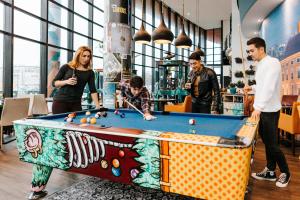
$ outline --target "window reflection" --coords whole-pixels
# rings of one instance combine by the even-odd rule
[[[13,61],[14,65],[13,76],[13,96],[22,96],[22,95],[38,93],[40,92],[40,44],[32,42],[17,38],[14,38],[14,44]],[[26,50],[23,48],[26,47]]]
[[[53,87],[52,86],[52,82],[54,78],[58,72],[60,67],[65,64],[67,63],[67,51],[65,50],[49,47],[48,50],[48,66],[47,85],[47,97],[51,97],[53,96],[55,91]]]
[[[65,9],[61,7],[56,5],[56,4],[49,2],[49,10],[48,17],[49,21],[64,27],[68,27],[68,11]]]
[[[48,29],[48,40],[49,44],[56,45],[54,46],[59,46],[65,48],[67,48],[67,35],[68,31],[60,28],[56,26],[52,25],[49,24]]]

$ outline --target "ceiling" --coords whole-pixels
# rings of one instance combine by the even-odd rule
[[[205,29],[220,28],[221,26],[221,20],[229,20],[230,18],[232,6],[231,5],[231,0],[163,0],[164,3],[177,12],[181,15],[182,15],[183,7],[183,1],[184,1],[184,11],[185,9],[184,16],[185,18]]]
[[[244,19],[242,19],[242,31],[244,35],[246,38],[250,38],[258,35],[261,25],[263,21],[268,15],[271,11],[275,9],[278,5],[282,3],[284,0],[257,0],[256,2],[245,15]]]

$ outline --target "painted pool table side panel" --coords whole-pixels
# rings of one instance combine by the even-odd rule
[[[45,188],[53,168],[58,168],[108,179],[113,181],[153,188],[203,199],[243,199],[249,177],[253,141],[256,137],[257,123],[249,121],[239,130],[238,136],[247,139],[248,143],[244,145],[227,145],[219,144],[221,137],[179,133],[117,128],[101,128],[93,126],[82,127],[78,125],[49,120],[33,119],[15,121],[14,125],[17,137],[17,145],[21,161],[33,163],[32,191],[39,191]],[[121,168],[117,176],[112,176],[112,160],[117,157],[120,149],[124,150],[125,158],[119,158]],[[74,156],[76,152],[75,137],[79,146],[84,146],[89,159],[88,164],[84,156],[79,163],[78,158]],[[99,160],[91,159],[89,146],[95,147],[94,141],[99,141]],[[107,168],[103,169],[102,160],[107,161]],[[73,150],[73,157],[69,158]],[[92,152],[96,154],[95,148]],[[70,148],[70,139],[72,144]]]
[[[52,129],[65,129],[82,132],[93,133],[98,132],[102,134],[119,136],[130,137],[142,138],[158,140],[164,140],[172,142],[178,142],[194,144],[199,144],[213,146],[221,146],[232,147],[232,145],[226,145],[219,143],[220,137],[216,136],[201,135],[195,134],[188,134],[176,133],[176,135],[183,135],[179,137],[163,137],[155,136],[147,134],[140,134],[143,132],[154,132],[150,130],[144,130],[146,131],[135,129],[122,128],[110,127],[106,128],[102,128],[98,126],[91,125],[83,126],[76,124],[71,124],[67,123],[48,120],[38,119],[26,119],[24,120],[18,120],[14,122],[14,124],[23,125],[29,125],[37,127],[46,127]],[[245,131],[239,136],[245,136],[250,138],[246,138],[250,143],[240,145],[239,147],[242,148],[250,146],[255,134],[253,134],[252,130],[257,128],[257,123],[250,123],[245,123],[244,127],[245,126],[250,126],[254,128],[250,129],[248,128],[249,131]]]

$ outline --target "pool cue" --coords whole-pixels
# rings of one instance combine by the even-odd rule
[[[128,105],[129,105],[142,115],[144,117],[145,117],[144,113],[143,113],[137,108],[126,99],[124,98],[122,99],[128,103]],[[115,97],[117,97],[117,95],[113,93],[111,94]],[[104,92],[101,93],[106,94]]]
[[[144,117],[145,117],[143,113],[137,108],[126,99],[124,98],[122,99],[128,103],[128,105],[129,105],[142,115]]]

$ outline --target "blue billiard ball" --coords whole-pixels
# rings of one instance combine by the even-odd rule
[[[121,171],[120,168],[118,168],[112,167],[112,174],[117,177],[119,177],[121,175]]]
[[[121,113],[120,117],[123,118],[125,118],[125,113]]]

